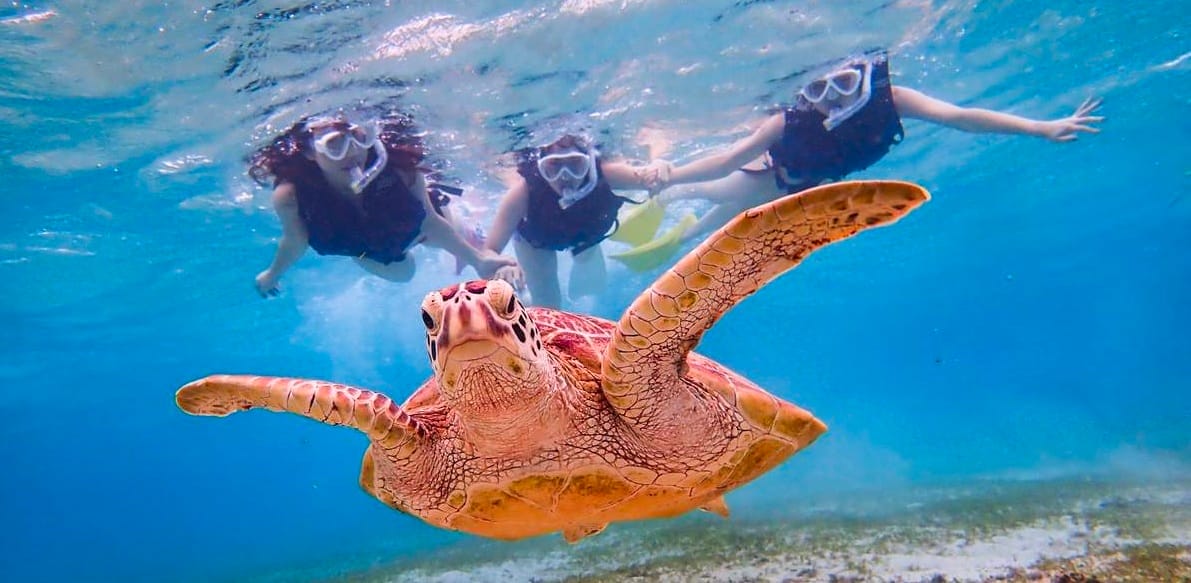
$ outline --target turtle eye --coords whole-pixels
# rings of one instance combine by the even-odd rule
[[[426,309],[422,309],[421,313],[422,319],[427,330],[433,330],[435,323],[433,318]]]
[[[502,280],[494,280],[488,282],[487,292],[489,304],[495,314],[505,319],[511,319],[520,304],[517,302],[516,295],[511,286]]]

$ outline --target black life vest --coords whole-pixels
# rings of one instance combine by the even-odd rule
[[[870,99],[867,104],[832,130],[828,130],[822,125],[827,116],[817,110],[800,95],[795,106],[785,109],[785,125],[781,139],[769,149],[769,154],[775,166],[783,168],[791,181],[785,181],[775,167],[778,186],[791,193],[811,187],[828,180],[838,180],[851,173],[867,168],[887,154],[892,146],[900,142],[904,134],[899,115],[893,101],[887,58],[882,53],[871,57]]]
[[[519,153],[517,171],[525,179],[528,189],[528,206],[525,217],[517,224],[517,233],[527,242],[537,248],[560,251],[570,249],[573,254],[578,254],[598,244],[608,237],[615,228],[618,209],[629,200],[614,193],[604,177],[601,160],[596,156],[597,185],[591,192],[564,210],[560,204],[561,197],[541,175],[537,167],[537,160],[540,150]]]
[[[295,184],[300,216],[308,231],[310,247],[321,255],[337,255],[363,257],[385,264],[404,260],[406,251],[417,241],[426,213],[422,202],[415,197],[394,165],[390,165],[358,195],[346,196],[336,192],[319,171],[313,175],[313,183]]]

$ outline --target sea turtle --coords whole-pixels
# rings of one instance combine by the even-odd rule
[[[252,376],[211,376],[183,386],[176,394],[177,406],[191,414],[220,416],[257,407],[292,412],[330,424],[356,427],[372,441],[363,456],[360,485],[384,503],[436,526],[498,539],[515,539],[560,531],[569,543],[602,531],[610,522],[675,516],[696,508],[728,516],[723,494],[755,478],[814,441],[827,427],[806,410],[777,398],[716,362],[690,351],[724,312],[818,248],[870,227],[891,223],[930,198],[925,189],[902,181],[836,182],[745,211],[697,247],[641,294],[616,322],[552,309],[523,307],[507,282],[477,280],[432,292],[423,300],[421,315],[434,374],[401,407],[381,393],[324,381]]]

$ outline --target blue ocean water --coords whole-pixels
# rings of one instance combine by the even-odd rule
[[[0,165],[4,179],[0,239],[2,333],[0,424],[0,574],[12,581],[156,581],[299,580],[339,574],[475,539],[434,529],[368,498],[355,484],[364,437],[281,414],[252,413],[219,420],[186,417],[172,403],[176,387],[208,373],[237,372],[324,378],[371,387],[403,400],[428,374],[416,307],[424,292],[456,281],[447,260],[427,252],[416,280],[401,286],[365,276],[347,261],[309,255],[286,277],[283,297],[262,302],[252,290],[252,278],[269,260],[279,228],[263,192],[244,176],[243,157],[279,128],[314,109],[400,98],[414,108],[480,217],[502,192],[490,166],[535,120],[576,112],[589,118],[611,150],[644,159],[638,133],[646,127],[672,135],[676,160],[725,145],[799,84],[790,74],[860,48],[890,46],[896,81],[951,101],[1042,118],[1065,116],[1087,95],[1105,98],[1103,132],[1066,145],[1019,137],[970,135],[907,121],[905,142],[861,177],[909,179],[929,187],[935,199],[900,223],[827,248],[732,311],[705,338],[699,350],[817,414],[832,430],[810,449],[728,498],[733,505],[795,505],[808,493],[885,488],[998,475],[1186,475],[1191,461],[1191,262],[1191,155],[1191,41],[1187,3],[948,1],[789,2],[569,1],[559,2],[241,2],[15,2],[0,8]],[[618,272],[607,295],[576,308],[613,319],[651,279]]]

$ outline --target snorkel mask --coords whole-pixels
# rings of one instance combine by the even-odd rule
[[[333,161],[340,161],[347,157],[353,145],[364,150],[372,150],[375,154],[372,163],[365,168],[356,165],[350,171],[351,179],[350,188],[358,195],[384,170],[388,160],[386,147],[379,137],[380,128],[379,123],[375,121],[363,124],[352,123],[340,118],[316,118],[307,122],[307,128],[312,132],[311,145],[315,151]]]
[[[560,195],[560,205],[564,210],[582,199],[594,190],[598,182],[598,174],[595,158],[597,153],[584,151],[575,147],[567,150],[540,155],[537,161],[537,167],[540,174]]]
[[[810,82],[799,91],[800,97],[815,106],[827,99],[832,90],[835,94],[834,99],[854,95],[859,92],[859,96],[851,103],[843,107],[831,107],[823,125],[830,132],[865,106],[871,98],[872,84],[872,61],[865,59],[851,62],[844,67],[831,72]]]

